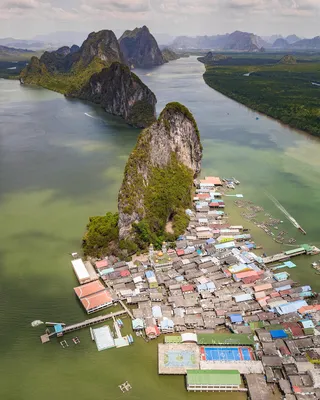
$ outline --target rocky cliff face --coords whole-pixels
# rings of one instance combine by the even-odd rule
[[[123,53],[127,63],[131,67],[138,67],[143,68],[155,66],[164,64],[164,60],[161,52],[155,39],[151,34],[146,26],[141,27],[143,28],[137,28],[132,31],[125,31],[119,40],[121,50]]]
[[[176,60],[180,58],[180,55],[179,55],[173,51],[173,50],[169,48],[166,48],[162,50],[162,54],[164,61],[164,62],[168,62]]]
[[[44,64],[50,73],[59,73],[59,72],[63,73],[68,72],[71,68],[75,59],[77,59],[75,55],[79,50],[79,46],[74,45],[70,48],[67,46],[62,47],[55,51],[50,52],[46,51],[40,58],[40,63]]]
[[[226,60],[232,58],[222,54],[217,54],[210,52],[208,52],[205,56],[201,57],[198,57],[198,60],[206,65],[210,65],[222,63]]]
[[[124,63],[125,61],[115,34],[109,30],[102,30],[102,31],[90,33],[87,39],[83,43],[79,51],[80,55],[80,60],[84,67],[89,65],[95,58],[99,58],[99,59],[107,64],[117,61],[117,62]]]
[[[119,218],[119,233],[120,239],[134,238],[135,234],[132,225],[138,222],[144,226],[137,227],[159,237],[165,233],[167,221],[173,221],[173,228],[175,233],[180,235],[182,227],[178,224],[185,216],[185,209],[191,206],[193,180],[199,173],[201,169],[202,149],[198,128],[192,115],[187,108],[178,103],[169,103],[162,112],[157,121],[141,133],[136,146],[130,156],[125,169],[125,174],[118,200]]]
[[[46,70],[51,74],[67,73],[72,72],[82,72],[86,69],[92,67],[92,64],[95,63],[92,73],[104,66],[107,66],[114,62],[124,63],[125,61],[115,34],[109,30],[102,30],[102,31],[90,33],[88,37],[83,43],[81,47],[74,45],[70,48],[67,46],[62,47],[55,51],[50,52],[46,51],[40,58],[39,63],[45,66]],[[28,80],[27,74],[25,73],[24,79]],[[37,64],[35,60],[32,61]]]
[[[81,89],[79,93],[75,93],[74,96],[83,99],[91,101],[100,105],[109,113],[123,117],[131,125],[142,128],[148,126],[156,120],[155,115],[156,96],[154,94],[127,66],[119,63],[113,63],[109,68],[105,68],[100,72],[92,75],[88,83]]]

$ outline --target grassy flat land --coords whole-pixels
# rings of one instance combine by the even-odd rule
[[[272,59],[272,55],[264,55],[256,58],[251,55],[246,56],[242,55],[214,64],[206,65],[206,71],[204,75],[205,82],[211,87],[231,98],[259,112],[263,113],[295,128],[300,129],[320,137],[320,87],[311,83],[320,83],[320,64],[318,56],[297,58],[296,64],[282,64],[278,55]]]

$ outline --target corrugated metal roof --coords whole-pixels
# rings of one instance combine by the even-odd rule
[[[206,385],[225,386],[230,385],[239,386],[241,383],[241,379],[239,371],[235,370],[187,370],[187,385]]]

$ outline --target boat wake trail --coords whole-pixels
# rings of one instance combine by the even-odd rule
[[[95,117],[91,115],[88,113],[84,113],[85,115],[93,119],[100,120],[100,118]]]
[[[279,202],[275,197],[270,194],[271,193],[266,192],[266,193],[269,198],[275,205],[287,218],[294,226],[305,234],[306,234],[304,230],[302,229],[300,225],[289,213]]]

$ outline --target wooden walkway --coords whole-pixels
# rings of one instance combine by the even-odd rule
[[[292,254],[287,255],[289,254],[282,253],[276,254],[272,256],[262,258],[264,264],[268,264],[276,262],[284,261],[288,260],[292,257],[304,254],[307,252],[304,250],[302,251]]]
[[[62,333],[65,334],[71,332],[97,324],[101,323],[105,321],[114,317],[117,317],[125,314],[128,312],[125,310],[121,310],[123,311],[120,311],[104,315],[89,319],[82,322],[71,325],[70,325],[63,327]],[[53,332],[47,336],[50,338],[55,336],[57,332]]]

